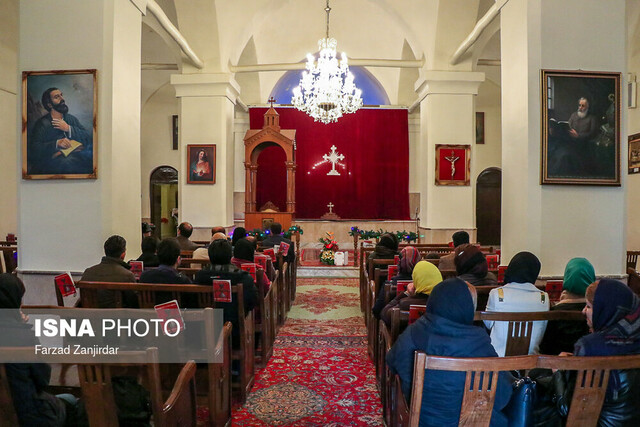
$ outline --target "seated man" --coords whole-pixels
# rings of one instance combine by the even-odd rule
[[[536,256],[529,252],[520,252],[513,257],[509,264],[505,273],[505,285],[490,291],[486,311],[507,312],[532,312],[549,311],[549,298],[547,293],[538,289],[535,285],[541,266],[540,262]],[[508,328],[508,322],[498,321],[500,322],[485,321],[485,325],[491,330],[491,342],[497,353],[501,357],[505,356]],[[529,354],[538,354],[539,346],[546,328],[546,321],[535,321],[533,325],[529,350]]]
[[[176,238],[180,246],[180,249],[184,251],[193,251],[199,247],[198,245],[190,240],[189,239],[193,232],[193,227],[189,222],[184,222],[179,225],[178,230],[178,235]]]
[[[241,270],[231,264],[232,252],[232,248],[230,242],[221,239],[215,240],[210,244],[208,249],[211,266],[198,272],[195,278],[195,283],[207,286],[212,286],[214,279],[230,280],[232,285],[242,283],[243,287],[243,296],[245,315],[255,308],[258,302],[258,293],[254,281],[249,273]],[[237,300],[230,303],[216,303],[216,308],[223,308],[224,312],[223,316],[224,322],[231,321],[233,325],[232,334],[232,340],[234,348],[239,348],[239,331],[237,317]]]
[[[130,267],[124,260],[126,253],[126,240],[122,237],[117,235],[113,235],[106,240],[104,244],[104,251],[105,255],[99,264],[93,266],[86,269],[81,277],[81,281],[114,282],[132,283],[136,281],[134,274],[130,271]],[[116,303],[114,291],[106,290],[99,290],[97,295],[99,308],[116,308]],[[130,291],[125,291],[123,298],[123,306],[126,308],[138,308],[138,303],[137,298],[134,292]]]
[[[249,263],[255,263],[254,259],[255,251],[255,246],[246,238],[238,240],[233,248],[233,257],[230,262],[237,267],[241,269],[242,264]],[[271,282],[267,276],[266,271],[263,270],[263,282],[265,287],[264,289],[265,293],[270,289]]]
[[[144,263],[144,267],[156,267],[159,265],[159,261],[158,257],[156,253],[158,245],[158,239],[152,236],[147,236],[142,239],[141,246],[142,253],[137,259],[137,261],[141,261]]]
[[[449,254],[441,257],[439,262],[438,267],[441,271],[456,270],[455,261],[455,252],[452,252]],[[465,231],[456,231],[452,236],[454,248],[456,248],[461,245],[470,243],[469,234]]]
[[[288,254],[284,260],[290,264],[294,261],[296,257],[295,252],[295,247],[291,240],[285,238],[281,235],[282,231],[282,224],[275,222],[273,222],[270,227],[271,234],[267,237],[261,242],[261,246],[267,248],[279,245],[282,242],[288,243],[290,245]]]
[[[175,238],[164,238],[158,246],[158,257],[160,265],[157,269],[144,271],[140,277],[140,283],[175,284],[191,284],[191,280],[176,269],[180,263],[180,248]],[[170,294],[158,293],[156,296],[156,304],[167,302],[173,299]]]

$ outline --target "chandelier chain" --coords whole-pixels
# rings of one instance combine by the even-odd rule
[[[326,9],[325,7],[326,15],[326,38],[329,39],[329,31],[330,17],[330,13],[331,9],[329,5],[329,0],[327,0],[326,3]]]

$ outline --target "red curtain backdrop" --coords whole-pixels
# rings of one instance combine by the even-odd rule
[[[312,120],[308,115],[293,108],[278,107],[281,129],[296,129],[296,219],[318,219],[329,210],[328,203],[334,204],[333,211],[343,219],[409,219],[408,168],[408,114],[406,109],[362,109],[355,113],[344,116],[336,123],[326,125]],[[285,211],[286,181],[284,166],[284,152],[269,148],[260,153],[259,161],[257,191],[258,208],[269,199]],[[326,175],[332,168],[331,162],[323,162],[323,154],[330,154],[332,145],[336,145],[336,152],[345,156],[336,167],[341,176]],[[266,108],[250,108],[250,129],[260,129],[263,125],[263,118]]]

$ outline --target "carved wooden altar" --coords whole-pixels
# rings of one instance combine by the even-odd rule
[[[244,137],[245,151],[245,171],[246,175],[245,184],[245,229],[250,230],[257,228],[263,229],[263,220],[271,220],[282,224],[283,230],[287,230],[292,224],[295,214],[295,130],[289,129],[281,129],[279,123],[279,116],[272,105],[264,116],[264,124],[262,129],[249,129]],[[257,161],[261,151],[267,147],[275,145],[279,146],[285,151],[287,176],[286,212],[276,212],[272,210],[258,211],[256,204],[257,178],[258,165]]]

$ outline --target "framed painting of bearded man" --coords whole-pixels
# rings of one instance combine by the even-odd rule
[[[620,73],[578,71],[541,70],[541,184],[562,184],[620,186]]]
[[[22,179],[97,179],[97,141],[96,132],[97,100],[96,69],[85,70],[31,71],[22,72]]]

